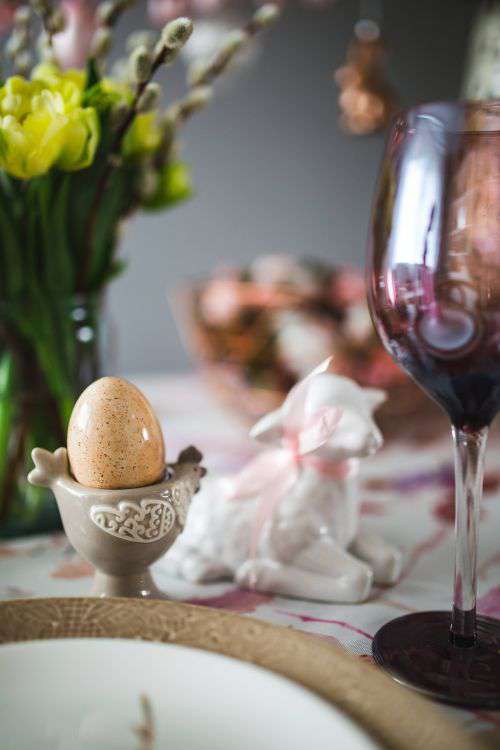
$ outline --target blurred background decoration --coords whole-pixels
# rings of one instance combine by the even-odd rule
[[[354,379],[363,386],[374,386],[386,389],[389,397],[376,416],[387,436],[401,434],[402,417],[406,436],[424,439],[429,434],[428,417],[436,415],[437,409],[392,361],[382,347],[373,328],[367,306],[364,277],[357,269],[344,266],[335,267],[315,260],[298,260],[286,255],[278,254],[259,257],[249,267],[242,269],[224,269],[177,294],[177,302],[181,331],[213,393],[227,406],[251,422],[279,405],[292,386],[311,371],[318,363],[333,355],[333,371]]]
[[[339,121],[342,128],[348,133],[355,135],[369,135],[387,127],[398,107],[398,97],[388,77],[386,69],[386,48],[381,29],[382,15],[382,0],[362,0],[360,8],[360,18],[354,26],[354,37],[349,43],[346,63],[335,71],[335,80],[340,89],[339,106],[341,113]]]

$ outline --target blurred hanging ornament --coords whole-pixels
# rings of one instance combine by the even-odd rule
[[[74,67],[83,67],[87,58],[90,45],[95,29],[94,3],[89,0],[62,0],[61,9],[65,17],[65,27],[63,31],[55,35],[53,41],[53,46],[57,59],[61,66],[65,68]]]
[[[357,135],[368,135],[383,129],[387,126],[397,107],[397,96],[386,76],[385,66],[386,48],[381,36],[379,24],[375,20],[362,19],[356,24],[354,30],[355,35],[348,48],[346,64],[334,72],[334,78],[340,89],[339,104],[341,111],[340,124],[347,132]]]

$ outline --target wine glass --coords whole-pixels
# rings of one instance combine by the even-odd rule
[[[368,295],[372,316],[380,338],[393,359],[446,411],[451,420],[455,457],[456,533],[455,580],[452,612],[425,612],[403,616],[384,625],[376,635],[372,646],[375,659],[399,681],[444,701],[470,707],[500,708],[500,620],[476,616],[476,578],[477,524],[482,488],[484,456],[489,425],[500,408],[500,102],[456,103],[420,105],[398,116],[389,135],[374,204],[369,242]]]

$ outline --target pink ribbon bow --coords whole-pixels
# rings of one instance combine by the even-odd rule
[[[331,357],[291,390],[282,408],[284,415],[282,432],[279,446],[265,451],[249,462],[237,476],[233,477],[229,500],[241,500],[260,497],[250,541],[250,556],[255,559],[262,529],[298,478],[301,467],[311,466],[324,475],[333,478],[344,478],[350,473],[351,461],[335,462],[311,455],[331,438],[342,416],[342,408],[327,406],[320,407],[312,416],[306,416],[305,409],[308,390],[314,377],[327,371],[331,361]]]

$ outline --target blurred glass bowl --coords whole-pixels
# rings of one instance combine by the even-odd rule
[[[215,396],[224,404],[251,422],[280,404],[291,387],[327,357],[333,355],[333,367],[338,373],[352,378],[362,385],[383,388],[388,392],[388,400],[378,411],[377,420],[387,438],[402,437],[424,441],[436,433],[436,420],[441,420],[441,412],[393,362],[384,350],[375,333],[366,304],[364,278],[359,270],[348,267],[332,267],[318,261],[298,260],[285,255],[271,255],[258,258],[249,268],[223,270],[184,289],[176,295],[175,310],[183,338]]]

